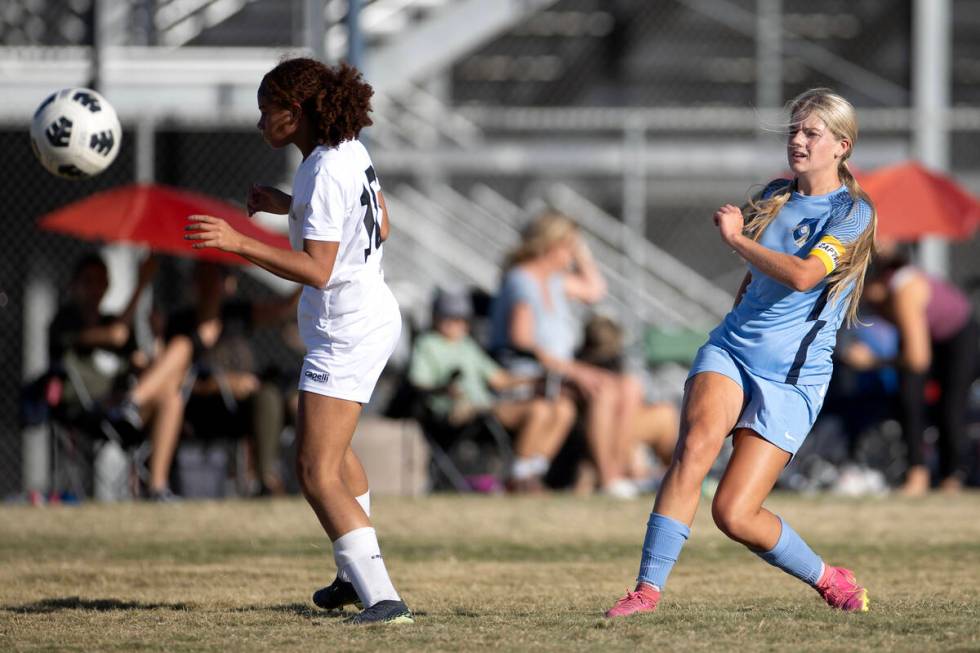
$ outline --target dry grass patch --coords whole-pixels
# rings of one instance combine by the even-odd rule
[[[354,629],[309,604],[309,593],[334,575],[330,546],[301,500],[248,502],[99,505],[43,509],[0,507],[0,651],[135,651],[442,650],[623,650],[655,646],[662,650],[936,650],[980,650],[980,495],[970,494],[955,498],[855,500],[777,496],[771,504],[831,562],[851,565],[871,590],[872,613],[845,616],[825,608],[814,593],[723,538],[702,509],[661,608],[654,616],[609,624],[600,613],[632,583],[650,503],[573,498],[439,497],[415,500],[378,498],[374,511],[387,561],[401,592],[419,616],[415,626]]]

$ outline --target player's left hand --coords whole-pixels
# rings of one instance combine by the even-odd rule
[[[741,210],[737,207],[730,204],[726,204],[719,208],[714,214],[713,219],[716,226],[718,226],[721,237],[726,243],[731,244],[737,237],[741,235],[744,227],[744,219]]]
[[[211,247],[238,254],[241,248],[243,236],[229,225],[225,220],[207,215],[192,215],[187,217],[190,222],[185,228],[184,239],[197,241],[191,246],[196,249],[201,249]]]

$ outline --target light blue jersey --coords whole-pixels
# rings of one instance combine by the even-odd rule
[[[834,302],[828,302],[830,290],[826,278],[809,291],[799,292],[765,275],[749,264],[752,279],[741,301],[710,334],[708,342],[727,351],[739,364],[752,374],[768,380],[795,385],[823,385],[829,381],[833,369],[832,354],[836,341],[836,333],[844,320],[850,288]],[[834,269],[842,254],[868,227],[872,214],[871,207],[862,200],[854,200],[842,185],[838,190],[825,195],[807,196],[795,191],[763,233],[759,242],[768,249],[805,258],[812,254],[818,256],[829,272]],[[764,199],[789,185],[791,180],[781,179],[770,183],[762,193]]]

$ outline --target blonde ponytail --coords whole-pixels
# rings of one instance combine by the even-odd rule
[[[832,286],[828,300],[835,303],[848,288],[852,288],[848,301],[845,317],[847,326],[858,323],[857,314],[863,291],[866,272],[873,254],[877,223],[877,213],[870,198],[857,181],[849,169],[846,160],[850,153],[850,149],[842,159],[838,167],[838,174],[855,204],[851,212],[857,211],[862,201],[868,205],[871,213],[869,224],[859,237],[845,249],[844,255],[838,266],[829,276],[828,283]]]
[[[780,188],[775,189],[769,197],[763,199],[761,192],[750,198],[747,204],[743,209],[746,221],[743,233],[753,240],[758,241],[767,227],[775,219],[779,212],[788,201],[796,184],[795,179]]]

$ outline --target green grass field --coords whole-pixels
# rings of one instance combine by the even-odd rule
[[[811,590],[718,534],[704,505],[657,614],[611,623],[600,615],[632,583],[650,503],[561,496],[534,498],[439,497],[414,500],[377,498],[374,510],[389,570],[418,619],[414,626],[353,628],[309,603],[311,591],[334,576],[330,546],[302,500],[212,503],[92,505],[60,508],[0,507],[0,651],[54,650],[99,651],[529,650],[924,651],[980,650],[980,494],[952,498],[855,500],[777,496],[770,503],[832,563],[848,563],[871,591],[872,612],[848,616],[829,610]]]

